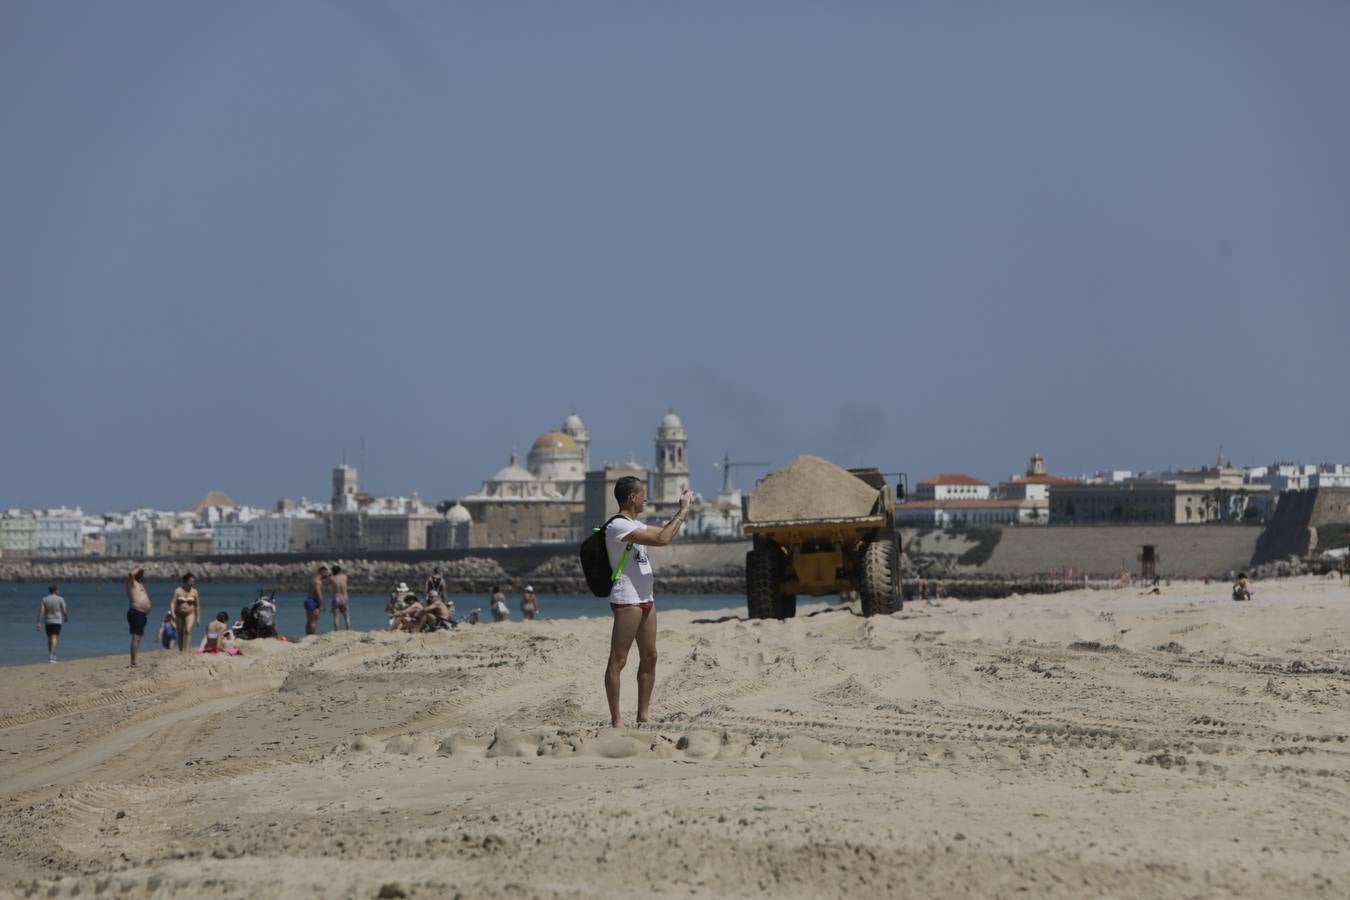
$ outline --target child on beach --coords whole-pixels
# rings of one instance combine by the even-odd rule
[[[177,632],[172,613],[166,613],[159,629],[157,638],[162,648],[166,650],[171,649],[177,638]]]

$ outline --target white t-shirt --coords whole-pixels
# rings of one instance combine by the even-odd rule
[[[654,576],[646,546],[639,544],[634,544],[619,578],[613,583],[609,599],[612,604],[630,605],[653,601]],[[612,567],[617,564],[627,545],[624,539],[643,524],[621,515],[611,521],[606,528],[606,547]]]

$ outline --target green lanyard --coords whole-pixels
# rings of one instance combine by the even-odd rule
[[[630,543],[625,546],[625,549],[617,565],[613,571],[611,578],[611,583],[618,581],[621,576],[633,544]],[[603,530],[600,528],[594,528],[597,532]],[[618,516],[613,517],[618,519]],[[614,521],[611,518],[610,522]],[[606,528],[609,523],[606,523]]]

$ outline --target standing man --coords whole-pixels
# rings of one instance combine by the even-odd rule
[[[639,650],[637,723],[650,722],[650,701],[655,679],[657,622],[654,606],[654,575],[646,547],[668,545],[673,542],[687,516],[694,494],[686,488],[680,495],[678,512],[660,529],[644,525],[638,519],[646,505],[646,487],[636,476],[625,476],[617,481],[613,492],[621,513],[608,522],[605,529],[606,548],[612,565],[619,574],[613,583],[609,599],[614,617],[610,650],[604,681],[613,728],[623,726],[620,710],[621,674],[635,639]]]
[[[333,604],[332,608],[333,626],[335,631],[339,629],[339,614],[345,622],[345,630],[351,630],[351,623],[348,592],[348,576],[339,565],[333,565],[330,581],[333,592]]]
[[[323,592],[324,582],[329,576],[329,569],[325,566],[321,566],[311,580],[304,606],[306,613],[306,623],[305,632],[306,636],[315,635],[317,627],[323,607]]]
[[[199,593],[195,587],[195,576],[189,572],[182,575],[182,583],[174,591],[170,604],[175,620],[179,650],[183,652],[192,639],[192,634],[200,613],[201,603]]]
[[[65,600],[58,593],[58,585],[49,585],[49,593],[41,601],[38,612],[38,631],[45,629],[49,653],[49,663],[57,662],[56,652],[62,625],[70,620]]]
[[[126,586],[129,602],[127,617],[131,637],[130,642],[130,668],[138,667],[137,657],[139,645],[145,629],[151,609],[151,602],[144,584],[145,567],[137,566],[132,569],[127,578]]]

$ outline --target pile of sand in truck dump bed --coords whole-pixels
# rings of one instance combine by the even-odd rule
[[[829,519],[862,517],[872,514],[878,497],[878,491],[845,469],[819,457],[804,455],[766,478],[747,498],[747,521],[756,522],[808,519]]]

